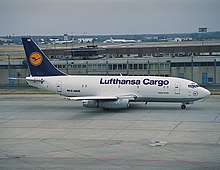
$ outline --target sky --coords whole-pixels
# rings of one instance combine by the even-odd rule
[[[209,32],[216,31],[220,31],[220,0],[0,0],[0,35],[62,35],[66,33],[70,35],[100,35],[104,34],[108,35],[113,34],[150,34],[173,33],[187,33],[198,32],[198,27],[207,27]]]

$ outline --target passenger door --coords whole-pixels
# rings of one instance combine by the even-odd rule
[[[63,82],[59,81],[57,83],[56,89],[57,87],[57,92],[60,92],[58,93],[62,92],[62,83]]]

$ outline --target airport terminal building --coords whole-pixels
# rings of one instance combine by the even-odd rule
[[[165,76],[178,77],[192,80],[202,85],[215,84],[220,84],[220,44],[210,44],[202,46],[197,44],[193,46],[188,45],[158,46],[119,46],[119,45],[112,47],[98,48],[80,49],[82,48],[74,49],[47,49],[43,50],[57,68],[69,74],[76,75],[133,75],[156,76]],[[28,70],[27,63],[24,59],[16,60],[7,59],[9,60],[0,61],[0,67],[1,73],[0,86],[17,85],[24,85],[25,82],[18,80],[8,79],[8,77],[21,78],[29,75]]]

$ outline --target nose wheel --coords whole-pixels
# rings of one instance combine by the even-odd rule
[[[182,104],[181,107],[181,109],[186,109],[186,105],[184,104]]]

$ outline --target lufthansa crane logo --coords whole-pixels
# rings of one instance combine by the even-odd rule
[[[34,66],[38,66],[42,63],[43,59],[42,55],[38,52],[35,52],[31,53],[31,54],[29,58],[30,63]]]
[[[193,94],[193,96],[198,96],[198,92],[196,91],[194,91]]]

